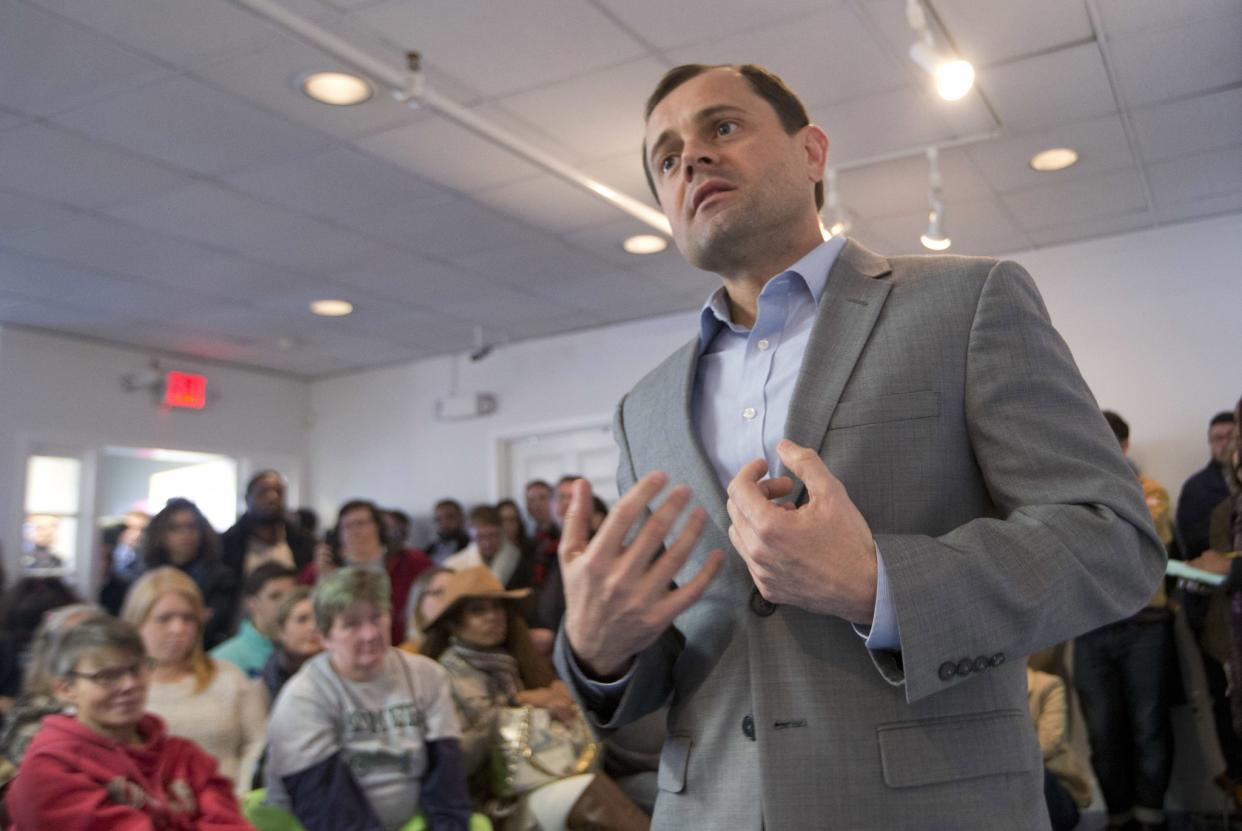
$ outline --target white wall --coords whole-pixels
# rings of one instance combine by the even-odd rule
[[[1012,256],[1031,270],[1059,327],[1102,406],[1120,411],[1132,424],[1133,455],[1148,473],[1166,484],[1174,498],[1187,475],[1207,462],[1206,424],[1213,412],[1229,408],[1242,392],[1242,376],[1230,340],[1236,342],[1242,293],[1242,214]],[[496,392],[501,403],[497,415],[471,422],[443,423],[434,421],[434,399],[449,392],[452,361],[441,358],[313,383],[311,397],[314,420],[310,435],[313,502],[328,521],[341,501],[359,494],[425,516],[436,498],[450,494],[468,503],[493,498],[496,436],[576,421],[607,420],[617,399],[641,376],[694,333],[696,314],[676,315],[505,346],[481,363],[461,362],[460,389]]]
[[[280,465],[292,476],[291,493],[297,489],[305,469],[309,391],[306,382],[285,377],[56,336],[30,330],[8,327],[0,329],[0,472],[0,511],[6,568],[12,576],[19,552],[24,454],[35,444],[56,444],[68,447],[95,448],[107,445],[167,448],[221,453],[241,458],[250,469]],[[219,395],[204,411],[162,411],[146,392],[125,392],[120,383],[123,374],[144,370],[151,356],[160,357],[165,367],[206,374],[209,389]]]

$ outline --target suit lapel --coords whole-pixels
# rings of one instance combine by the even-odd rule
[[[670,368],[677,375],[672,380],[676,395],[674,401],[680,410],[678,417],[669,419],[668,446],[671,472],[675,471],[673,483],[683,482],[691,487],[696,499],[725,536],[730,523],[725,506],[726,495],[717,477],[715,469],[706,453],[694,424],[692,401],[700,348],[700,339],[696,337],[682,349]]]
[[[880,313],[891,287],[891,280],[876,279],[892,272],[886,259],[851,241],[847,241],[830,272],[819,306],[818,314],[810,334],[787,417],[785,436],[799,445],[817,449],[822,453],[829,422]],[[803,485],[782,468],[779,473],[795,479],[795,490],[790,499],[798,503],[803,497]]]

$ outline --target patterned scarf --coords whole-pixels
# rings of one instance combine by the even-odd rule
[[[451,638],[450,648],[465,662],[488,677],[490,686],[511,705],[523,688],[516,659],[504,651],[498,650],[480,650],[467,646],[457,639]]]

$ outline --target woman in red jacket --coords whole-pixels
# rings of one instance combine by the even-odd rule
[[[65,635],[51,661],[54,694],[75,712],[73,716],[49,715],[30,746],[6,799],[14,831],[49,829],[60,831],[230,831],[252,828],[241,816],[230,781],[217,773],[215,760],[189,740],[168,736],[160,718],[145,712],[149,667],[140,637],[132,627],[111,617],[87,619]]]

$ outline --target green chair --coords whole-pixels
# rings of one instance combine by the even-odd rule
[[[249,792],[241,799],[242,815],[259,831],[306,831],[292,814],[280,808],[264,804],[265,789],[257,789]],[[425,815],[420,812],[398,831],[427,831],[428,826]],[[493,831],[492,823],[483,815],[476,813],[471,816],[470,831]]]

